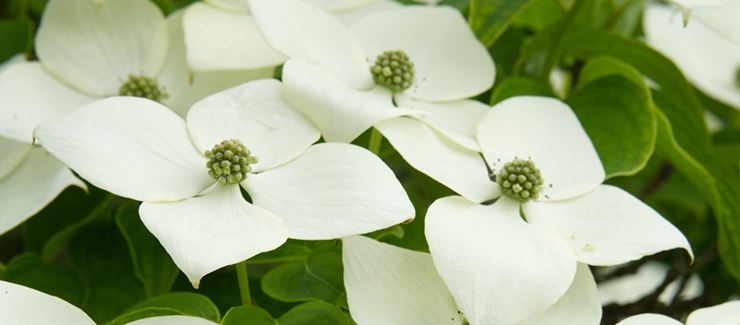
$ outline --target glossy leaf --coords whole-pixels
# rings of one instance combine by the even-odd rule
[[[183,292],[176,292],[162,295],[150,298],[136,305],[132,310],[136,310],[150,308],[166,308],[178,311],[180,314],[194,316],[210,320],[218,323],[220,319],[220,314],[218,309],[209,298],[200,294]]]
[[[106,323],[106,325],[124,325],[137,320],[147,318],[160,316],[179,315],[185,315],[177,310],[171,308],[155,307],[148,307],[141,309],[137,309],[133,311],[125,313],[119,316],[110,322]]]
[[[469,24],[480,41],[489,48],[497,40],[509,25],[515,16],[533,0],[471,0],[470,4],[469,19]]]
[[[526,77],[513,77],[504,80],[504,81],[496,86],[490,100],[490,104],[493,105],[508,98],[516,96],[531,95],[537,96],[556,97],[547,84],[545,84],[535,79]]]
[[[232,308],[227,312],[222,321],[221,325],[276,325],[278,324],[267,311],[255,306],[241,306]]]
[[[315,301],[302,304],[292,309],[280,317],[278,321],[280,325],[349,325],[349,321],[343,312],[339,308],[334,305],[319,301]]]

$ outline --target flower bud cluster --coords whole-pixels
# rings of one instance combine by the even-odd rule
[[[203,154],[209,159],[206,166],[209,170],[208,174],[222,184],[232,184],[240,182],[247,178],[247,173],[251,171],[250,164],[254,164],[258,162],[258,157],[249,155],[252,153],[238,140],[233,139],[229,140],[225,140],[220,143],[215,145],[211,150],[208,150]]]
[[[544,182],[539,169],[536,168],[533,160],[516,159],[513,161],[506,163],[496,176],[496,183],[500,186],[502,193],[521,202],[525,202],[531,199],[537,199],[542,191]]]
[[[143,76],[138,76],[133,74],[129,74],[129,79],[123,83],[119,89],[119,95],[124,96],[132,96],[145,98],[159,102],[169,97],[167,93],[160,88],[157,80]]]
[[[414,79],[414,65],[405,52],[399,50],[395,51],[386,51],[378,56],[374,64],[370,69],[374,80],[376,84],[385,86],[395,92],[402,91],[410,87]]]

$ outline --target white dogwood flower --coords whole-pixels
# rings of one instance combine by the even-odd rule
[[[224,266],[234,264],[279,246],[288,238],[308,240],[330,239],[382,229],[414,217],[414,208],[392,171],[376,156],[364,149],[349,144],[328,143],[312,145],[321,135],[307,119],[284,103],[280,96],[281,83],[273,78],[248,83],[208,97],[195,104],[188,113],[187,123],[157,102],[133,97],[116,97],[104,99],[42,124],[35,131],[36,137],[44,147],[94,185],[118,195],[142,201],[139,212],[146,227],[155,235],[196,288],[204,275]],[[243,198],[239,184],[250,195],[252,203]]]
[[[342,252],[344,268],[344,279],[350,312],[354,320],[363,325],[436,325],[447,324],[452,325],[467,324],[465,315],[460,309],[435,268],[430,254],[413,251],[378,242],[363,236],[342,238],[343,245]],[[573,280],[565,294],[551,307],[518,323],[520,325],[599,325],[601,318],[601,308],[595,282],[587,265],[580,262]],[[506,313],[505,306],[490,305],[479,307]],[[469,323],[477,325],[492,325],[499,324],[492,319]]]
[[[471,324],[516,324],[550,307],[560,299],[573,282],[578,262],[593,265],[615,265],[673,248],[683,248],[692,254],[689,244],[683,234],[651,208],[625,191],[611,185],[603,185],[605,172],[594,147],[575,115],[567,105],[553,98],[524,96],[507,99],[494,106],[479,125],[477,136],[483,154],[493,172],[489,199],[498,198],[492,205],[481,205],[462,197],[454,196],[439,199],[432,204],[427,212],[425,232],[436,267]],[[470,172],[459,169],[458,174]]]
[[[61,299],[27,287],[4,281],[0,281],[0,324],[45,325],[49,324],[62,325],[95,325],[94,321],[83,311],[77,307]],[[146,318],[126,323],[128,325],[217,325],[213,322],[199,317],[176,315],[178,316],[162,316]]]
[[[698,309],[691,313],[687,318],[686,325],[732,325],[740,323],[740,301],[733,301],[714,306]],[[617,325],[683,325],[683,323],[664,315],[656,314],[642,314],[630,317],[618,323]]]

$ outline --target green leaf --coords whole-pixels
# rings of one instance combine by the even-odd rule
[[[621,76],[629,80],[634,84],[643,88],[647,91],[647,88],[643,80],[643,76],[638,70],[618,59],[608,56],[598,56],[589,60],[580,72],[578,85],[576,87],[576,91],[591,82],[608,76],[615,75]]]
[[[7,60],[17,53],[29,52],[33,43],[33,33],[34,25],[32,21],[26,18],[22,18],[20,19],[16,19],[0,20],[0,63],[1,63]]]
[[[176,9],[174,4],[172,0],[152,0],[152,2],[153,2],[158,6],[165,16],[170,14],[170,13]]]
[[[295,307],[279,318],[279,325],[349,325],[349,321],[345,315],[337,306],[321,301],[316,301],[314,302],[308,302]]]
[[[368,236],[376,240],[381,241],[387,238],[391,238],[402,239],[404,236],[404,231],[403,227],[399,224],[400,225],[395,225],[388,228],[382,229],[369,233]]]
[[[241,306],[232,308],[225,315],[221,324],[224,325],[277,325],[278,323],[272,317],[269,312],[265,311],[265,310],[255,306]]]
[[[537,32],[564,16],[565,13],[563,7],[555,0],[535,0],[529,5],[524,7],[514,18],[511,24],[513,26],[524,28]]]
[[[138,215],[138,203],[128,203],[120,206],[116,213],[115,221],[120,231],[127,243],[133,262],[135,275],[143,283],[147,296],[155,296],[169,292],[179,272],[179,270],[165,250],[156,238],[146,228]]]
[[[70,187],[64,190],[60,196],[35,216],[26,221],[23,226],[23,238],[25,250],[37,253],[44,260],[49,262],[54,260],[67,246],[79,229],[102,216],[108,204],[114,196],[89,185],[89,194],[77,187]]]
[[[178,292],[158,296],[150,298],[134,306],[131,310],[136,310],[148,308],[166,308],[178,311],[180,314],[194,316],[210,320],[218,323],[220,319],[220,314],[218,309],[214,303],[207,297],[200,294],[184,292]]]
[[[487,47],[492,46],[510,24],[515,16],[534,0],[471,0],[469,11],[469,24],[480,41]]]
[[[497,85],[492,94],[490,104],[494,105],[508,98],[518,96],[528,95],[552,97],[556,97],[548,85],[535,79],[527,77],[512,77],[505,80]]]
[[[259,254],[245,261],[248,265],[294,262],[303,261],[307,260],[312,250],[304,245],[306,244],[293,240],[288,240],[288,241],[275,250],[270,251]]]
[[[656,121],[651,109],[649,95],[644,87],[633,84],[630,80],[618,75],[613,75],[592,82],[581,88],[566,101],[573,109],[594,145],[602,162],[608,178],[635,174],[645,167],[654,150],[657,133]]]
[[[282,301],[291,302],[313,300],[322,300],[333,303],[337,301],[340,294],[344,291],[343,282],[343,270],[341,252],[340,247],[335,247],[333,242],[323,242],[316,246],[306,262],[289,263],[282,265],[269,271],[262,280],[261,284],[262,290],[271,297]]]
[[[7,266],[0,279],[25,286],[60,298],[76,306],[81,306],[84,300],[86,293],[83,284],[73,269],[67,266],[47,263],[43,261],[37,256],[31,253],[24,253],[13,258]]]
[[[140,309],[126,313],[105,324],[108,325],[124,325],[137,320],[147,318],[161,316],[180,315],[184,315],[184,314],[175,309],[159,307],[147,307],[149,308]]]

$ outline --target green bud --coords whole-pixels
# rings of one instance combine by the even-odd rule
[[[231,140],[225,140],[220,143],[215,145],[211,150],[207,150],[203,153],[209,160],[206,165],[209,169],[208,174],[222,184],[231,184],[238,183],[247,178],[247,173],[251,171],[251,165],[258,162],[257,157],[249,155],[252,153],[238,140],[233,139]]]
[[[169,97],[169,96],[159,85],[156,79],[149,78],[144,76],[138,76],[133,74],[129,74],[129,79],[122,84],[119,89],[119,95],[124,96],[132,96],[146,98],[159,102]]]
[[[403,91],[411,86],[413,82],[414,72],[414,65],[405,52],[399,50],[395,51],[388,51],[384,52],[378,56],[374,65],[369,69],[376,84],[384,86],[395,92]]]
[[[542,191],[544,182],[540,170],[536,168],[532,160],[514,159],[516,160],[506,163],[496,176],[496,181],[499,185],[502,193],[521,202],[525,202],[531,199],[537,199]]]

